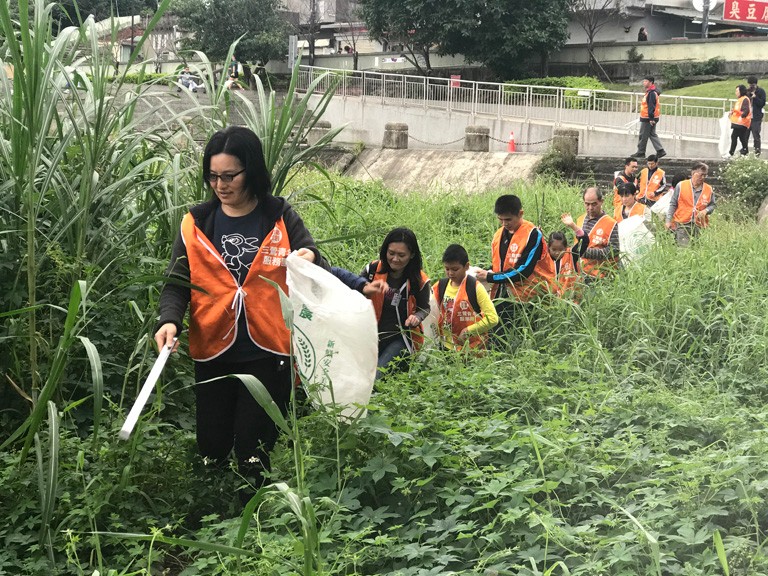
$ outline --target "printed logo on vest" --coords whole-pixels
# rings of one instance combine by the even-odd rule
[[[272,231],[272,235],[271,240],[272,243],[277,244],[281,242],[282,240],[282,233],[278,227],[274,227]]]

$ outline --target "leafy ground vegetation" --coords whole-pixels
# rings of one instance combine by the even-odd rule
[[[90,45],[92,76],[67,98],[68,68],[92,35],[73,29],[49,42],[50,12],[38,1],[33,19],[14,24],[0,3],[2,37],[19,39],[1,48],[16,69],[13,81],[0,76],[0,341],[0,542],[0,573],[12,575],[253,575],[400,574],[762,575],[768,573],[764,547],[768,517],[765,501],[768,259],[761,233],[737,201],[722,205],[711,229],[690,250],[678,251],[665,234],[645,261],[581,295],[579,302],[548,299],[510,335],[510,351],[472,359],[431,351],[402,374],[393,374],[378,385],[365,419],[340,425],[334,414],[295,402],[274,455],[273,485],[259,492],[243,512],[233,492],[241,481],[233,470],[213,470],[197,457],[194,434],[191,363],[183,350],[174,357],[130,442],[118,441],[118,431],[154,356],[149,343],[162,271],[185,206],[202,198],[198,150],[182,124],[143,128],[133,105],[138,94],[108,79],[112,64]],[[430,276],[440,276],[440,256],[447,243],[462,242],[476,264],[488,264],[495,192],[476,195],[395,195],[381,186],[295,169],[312,155],[297,145],[312,120],[289,89],[286,108],[276,109],[266,94],[243,117],[264,139],[279,191],[290,196],[332,262],[356,270],[376,256],[381,239],[392,226],[406,225],[418,232]],[[552,179],[516,186],[527,217],[551,232],[563,211],[580,212],[580,191]],[[227,122],[224,94],[211,89],[214,100],[199,130],[209,133]]]

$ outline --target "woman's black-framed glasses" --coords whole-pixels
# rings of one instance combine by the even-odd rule
[[[224,183],[231,183],[234,179],[245,171],[245,168],[235,173],[229,174],[224,174],[208,173],[206,176],[206,180],[211,184],[215,184],[219,180]]]

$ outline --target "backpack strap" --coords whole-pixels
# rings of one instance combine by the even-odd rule
[[[366,276],[369,283],[373,281],[379,266],[379,260],[374,260],[367,265],[366,270],[367,274]]]
[[[472,307],[476,314],[481,314],[481,309],[477,297],[477,281],[476,277],[471,275],[467,275],[466,280],[466,286],[465,286],[468,299]]]
[[[446,290],[449,279],[447,278],[441,278],[438,283],[438,304],[442,304]]]

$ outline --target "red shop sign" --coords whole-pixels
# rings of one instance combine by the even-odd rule
[[[768,0],[725,0],[723,11],[723,20],[737,22],[750,22],[768,24]]]

